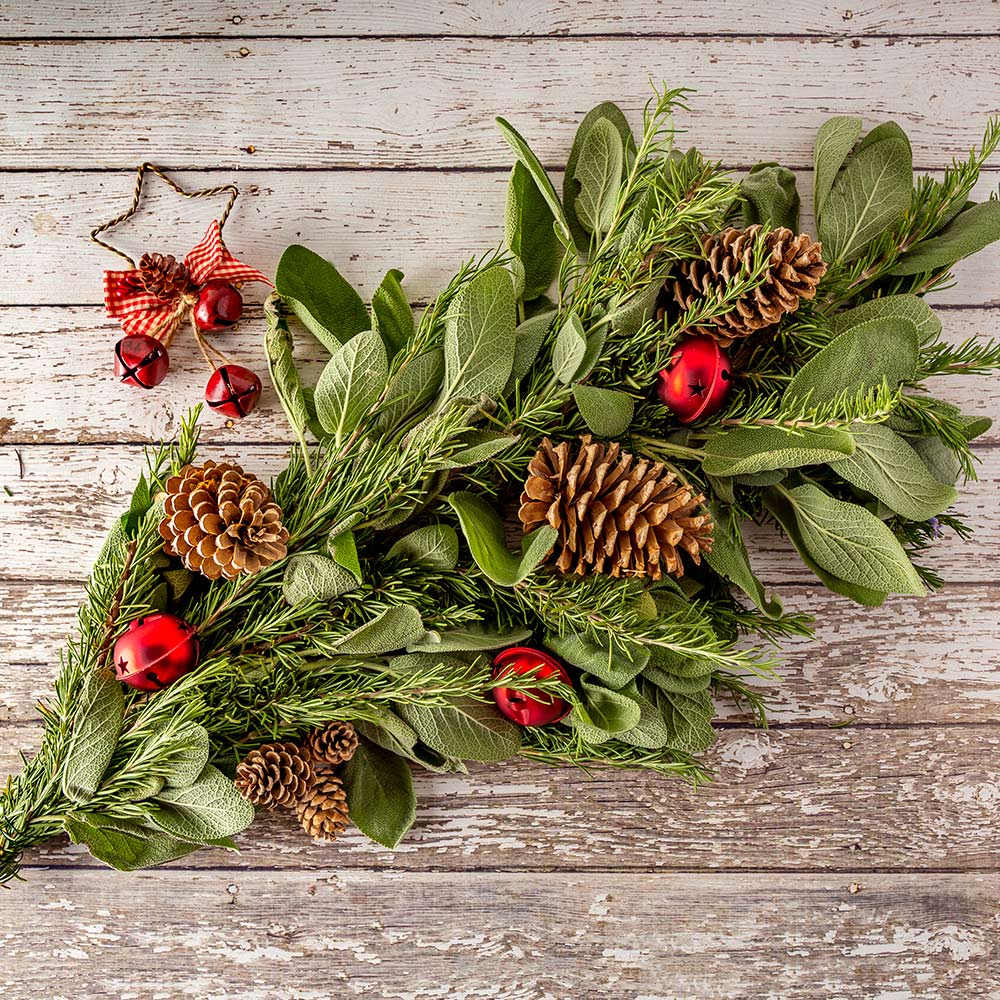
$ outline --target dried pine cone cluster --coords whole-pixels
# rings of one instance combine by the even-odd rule
[[[345,722],[331,722],[325,727],[312,731],[301,745],[291,742],[265,744],[247,754],[236,769],[235,787],[250,802],[267,810],[280,809],[294,811],[305,832],[313,838],[332,841],[350,824],[346,792],[336,769],[352,757],[357,748],[358,738],[353,725]]]
[[[556,555],[556,567],[564,573],[661,578],[663,571],[679,577],[685,572],[680,553],[685,552],[698,565],[702,552],[711,551],[713,525],[708,513],[698,511],[705,498],[658,463],[645,460],[634,462],[632,455],[622,451],[619,444],[594,443],[587,434],[574,449],[565,441],[554,447],[547,437],[529,465],[529,475],[522,494],[519,515],[525,533],[547,522],[558,530],[558,538],[551,555]]]
[[[764,236],[765,246],[770,255],[768,270],[759,286],[738,302],[731,311],[690,332],[711,335],[723,346],[773,326],[786,314],[797,310],[802,299],[812,299],[827,267],[822,258],[822,245],[805,234],[794,235],[788,228],[777,228]],[[740,275],[755,245],[761,226],[753,225],[744,230],[729,228],[718,235],[706,237],[703,242],[704,256],[681,262],[677,276],[667,281],[657,301],[656,314],[661,320],[680,313],[708,294],[723,294],[730,283]]]
[[[220,578],[233,579],[241,573],[253,574],[287,554],[288,531],[282,526],[282,510],[273,500],[269,487],[259,479],[247,474],[237,465],[208,461],[202,466],[190,465],[166,482],[165,515],[158,528],[165,542],[164,549],[168,555],[180,557],[186,568],[214,580]]]

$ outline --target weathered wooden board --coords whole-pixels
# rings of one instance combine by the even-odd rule
[[[527,878],[487,872],[398,876],[392,872],[200,873],[161,871],[136,876],[60,871],[32,873],[32,882],[0,898],[3,923],[0,997],[76,997],[84,983],[90,1000],[149,1000],[187,996],[208,1000],[322,1000],[328,997],[380,997],[410,1000],[493,998],[508,1000],[595,1000],[612,996],[656,1000],[921,1000],[995,998],[1000,979],[995,947],[1000,877],[993,875],[746,875],[634,874],[538,874]]]
[[[880,610],[856,607],[816,586],[782,585],[777,588],[789,609],[816,616],[816,638],[785,643],[779,683],[761,683],[771,700],[770,719],[783,724],[803,722],[901,724],[964,722],[1000,722],[1000,588],[995,584],[956,584],[925,599],[895,598]],[[74,631],[76,610],[83,594],[79,584],[0,582],[0,723],[36,720],[35,702],[48,697],[58,668],[58,654],[65,636]],[[748,716],[727,699],[719,704],[721,719],[748,722]]]
[[[100,548],[104,534],[127,503],[144,463],[141,447],[133,445],[105,444],[97,445],[37,445],[0,447],[0,532],[6,537],[0,580],[83,580]],[[955,507],[976,530],[971,539],[964,543],[949,536],[941,540],[922,560],[950,581],[989,582],[997,580],[996,546],[1000,537],[1000,511],[996,501],[1000,470],[1000,448],[986,446],[980,450],[979,480],[965,485]],[[783,539],[767,528],[751,532],[751,557],[759,573],[768,580],[785,583],[810,580],[808,573]],[[226,448],[215,444],[202,448],[201,457],[238,459],[244,467],[265,478],[278,473],[287,462],[288,448],[274,445],[248,445],[235,441]],[[3,492],[4,485],[12,491],[12,497]]]
[[[805,870],[996,870],[1000,838],[1000,781],[996,764],[1000,750],[1000,727],[960,726],[898,728],[722,730],[709,760],[720,767],[718,780],[695,791],[679,781],[642,773],[600,770],[590,779],[574,769],[554,769],[522,761],[472,766],[470,775],[416,775],[417,822],[398,850],[390,853],[352,830],[334,845],[309,844],[288,816],[265,817],[239,838],[244,853],[202,852],[184,861],[193,866],[354,868],[387,865],[403,869],[644,870],[658,869]],[[60,842],[31,852],[29,864],[97,865],[82,849]],[[6,726],[0,752],[0,775],[17,766],[14,749],[35,743],[35,729]]]
[[[953,38],[848,40],[773,38],[495,39],[257,39],[242,45],[230,40],[145,40],[7,44],[0,48],[0,76],[18,99],[7,106],[0,142],[0,168],[126,167],[157,157],[171,167],[403,167],[504,166],[511,160],[492,123],[494,114],[510,113],[545,163],[563,164],[580,114],[602,99],[618,99],[629,113],[637,114],[649,95],[649,76],[699,88],[689,139],[734,163],[747,165],[778,156],[791,166],[808,166],[816,129],[827,115],[858,113],[870,121],[893,115],[910,131],[919,165],[939,168],[953,155],[963,155],[980,136],[987,116],[995,111],[1000,72],[993,38]]]
[[[71,16],[77,9],[67,0],[46,0],[0,9],[0,37],[133,37],[139,30],[144,37],[197,35],[242,38],[262,36],[410,36],[669,35],[710,34],[715,36],[756,35],[996,35],[998,16],[988,3],[971,3],[967,0],[938,0],[933,4],[881,0],[857,10],[835,5],[821,6],[802,0],[783,4],[778,15],[772,5],[746,0],[690,0],[682,6],[654,0],[620,0],[612,4],[596,0],[476,0],[460,3],[442,3],[431,0],[395,0],[379,4],[376,17],[368,0],[346,0],[304,8],[287,0],[266,0],[241,7],[219,0],[171,0],[88,3],[86,19]]]
[[[502,243],[507,169],[487,172],[431,172],[313,171],[179,172],[176,180],[191,190],[237,181],[243,193],[224,231],[231,250],[272,276],[284,248],[301,241],[333,260],[367,300],[388,268],[397,267],[405,273],[407,289],[415,302],[426,302],[441,290],[462,262]],[[16,279],[0,284],[0,305],[99,304],[102,300],[101,272],[124,264],[84,238],[90,228],[119,214],[129,203],[134,181],[132,171],[106,173],[72,171],[7,174],[0,192],[0,236],[5,266]],[[147,182],[140,214],[111,233],[110,241],[135,257],[152,249],[184,256],[225,203],[223,197],[198,201],[183,201],[155,178]],[[930,297],[937,304],[1000,304],[996,275],[1000,270],[1000,246],[993,246],[957,266],[957,284]],[[803,201],[803,228],[811,231],[812,171],[799,171],[798,185]],[[971,196],[984,201],[1000,182],[1000,170],[987,170]],[[249,290],[249,298],[264,296],[260,286]],[[12,323],[5,316],[0,333]],[[555,183],[561,188],[561,174],[555,173]]]
[[[170,350],[171,371],[167,382],[150,393],[116,384],[112,372],[112,346],[121,333],[99,306],[62,308],[10,308],[0,311],[0,351],[5,362],[0,367],[0,445],[79,443],[110,441],[143,443],[174,438],[185,410],[202,399],[208,371],[192,337],[183,329]],[[253,417],[231,427],[222,419],[207,413],[202,423],[205,442],[287,443],[292,436],[273,390],[262,359],[263,319],[259,309],[249,309],[238,327],[213,340],[233,360],[258,370],[267,388]],[[953,376],[936,380],[932,386],[936,394],[958,405],[966,413],[1000,417],[1000,383],[988,377]],[[958,343],[972,336],[1000,337],[1000,308],[940,310],[949,341]],[[295,352],[306,384],[314,384],[329,354],[302,329]],[[982,444],[1000,442],[1000,424],[979,439]]]

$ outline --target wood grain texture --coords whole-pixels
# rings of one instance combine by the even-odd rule
[[[100,548],[103,536],[126,505],[144,463],[142,449],[136,445],[103,444],[95,445],[40,445],[0,447],[0,532],[5,537],[4,558],[0,570],[0,580],[84,580]],[[994,582],[999,571],[994,555],[1000,535],[1000,513],[996,501],[1000,472],[1000,448],[987,447],[980,450],[979,481],[967,484],[955,506],[975,528],[975,534],[965,543],[948,536],[937,544],[922,560],[949,581]],[[759,575],[770,581],[810,581],[809,575],[785,541],[769,528],[750,531],[751,556]],[[213,444],[202,449],[201,457],[238,459],[245,468],[264,478],[275,475],[287,464],[288,447],[277,445],[250,445],[240,442],[238,424],[229,445]],[[14,495],[8,497],[1,491],[6,484]]]
[[[66,0],[43,0],[25,6],[0,8],[0,37],[132,37],[139,23],[144,37],[205,35],[241,38],[260,36],[444,36],[637,35],[863,35],[997,35],[997,15],[988,3],[971,3],[966,0],[939,0],[932,4],[882,0],[855,10],[845,4],[824,6],[800,0],[782,4],[779,18],[772,6],[751,0],[688,0],[683,6],[656,0],[619,0],[613,4],[598,0],[470,0],[460,3],[442,3],[431,0],[391,0],[378,5],[376,17],[368,0],[347,0],[304,7],[284,0],[265,0],[241,6],[219,0],[88,2],[86,19],[67,17],[75,8]]]
[[[105,317],[102,307],[42,308],[15,307],[0,311],[0,351],[5,362],[0,367],[0,451],[6,445],[85,443],[107,441],[144,443],[174,438],[185,410],[202,399],[208,371],[192,337],[184,329],[170,349],[171,369],[168,380],[155,391],[145,392],[117,384],[112,375],[112,346],[121,334],[116,324]],[[235,361],[259,371],[266,389],[255,415],[229,428],[223,419],[206,414],[203,423],[204,442],[286,443],[292,438],[262,360],[263,319],[259,308],[248,309],[238,328],[216,337],[213,342]],[[1000,416],[1000,382],[985,376],[952,376],[935,380],[934,391],[970,414]],[[954,344],[975,336],[1000,337],[1000,308],[940,310],[946,338]],[[329,355],[302,327],[296,327],[296,357],[306,383],[314,385]],[[981,444],[1000,442],[999,424],[977,440]],[[0,477],[6,469],[0,457]]]
[[[7,106],[0,141],[0,168],[129,167],[149,158],[173,167],[365,167],[450,168],[456,164],[499,167],[510,163],[509,151],[496,134],[492,116],[509,112],[546,164],[564,163],[580,115],[599,101],[616,98],[634,116],[649,96],[649,76],[698,86],[688,139],[730,162],[747,165],[779,155],[789,166],[809,166],[815,130],[828,115],[859,113],[871,122],[892,115],[908,130],[921,166],[940,167],[979,140],[987,116],[995,111],[1000,72],[994,39],[973,37],[884,40],[695,39],[259,39],[243,45],[227,40],[150,40],[8,44],[0,47],[0,77],[18,98]]]
[[[712,870],[996,870],[1000,839],[1000,726],[959,726],[898,728],[722,730],[707,760],[718,767],[718,780],[695,791],[679,781],[637,772],[597,771],[592,779],[573,769],[554,769],[523,761],[470,766],[470,775],[416,774],[417,822],[395,853],[384,850],[352,829],[334,845],[310,844],[289,816],[265,816],[239,838],[241,855],[209,850],[183,860],[194,867],[323,868],[367,868],[385,866],[402,870]],[[59,841],[30,853],[29,864],[99,867],[81,848]],[[15,749],[35,744],[35,728],[6,726],[0,771],[14,764]]]
[[[758,684],[769,695],[771,721],[785,725],[805,722],[887,724],[1000,722],[1000,634],[1000,586],[993,584],[957,584],[924,599],[896,597],[879,610],[857,607],[817,586],[782,583],[777,588],[789,609],[816,616],[816,639],[787,642],[782,650],[781,682]],[[65,637],[74,630],[76,609],[82,596],[80,584],[47,582],[0,582],[0,698],[0,722],[22,723],[36,720],[35,702],[48,696],[58,668],[58,653]],[[726,699],[719,704],[719,718],[732,722],[750,722],[748,715]]]
[[[502,243],[507,176],[511,158],[508,154],[496,172],[370,171],[217,171],[177,172],[176,180],[191,190],[236,181],[244,191],[224,231],[232,251],[272,276],[285,246],[301,241],[333,260],[367,300],[389,267],[402,269],[412,301],[426,302],[443,287],[462,262]],[[0,190],[0,250],[4,267],[17,279],[0,283],[0,305],[99,304],[102,300],[101,270],[122,263],[85,239],[90,228],[115,216],[129,204],[135,173],[70,171],[7,174]],[[136,258],[151,248],[181,257],[194,245],[225,200],[184,201],[154,178],[147,182],[139,215],[113,231],[109,239]],[[957,266],[957,284],[932,296],[934,304],[1000,305],[996,276],[1000,271],[1000,246],[995,245]],[[802,228],[812,231],[812,171],[799,171],[798,186],[803,201]],[[1000,169],[986,171],[971,196],[980,202],[1000,184]],[[10,321],[5,318],[0,333],[8,331]],[[561,188],[561,173],[555,172],[555,183]]]

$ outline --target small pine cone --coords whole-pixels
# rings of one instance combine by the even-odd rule
[[[308,791],[296,804],[296,813],[303,829],[311,837],[332,842],[350,823],[346,791],[340,778],[331,771],[316,775]]]
[[[282,808],[291,809],[308,793],[315,776],[310,761],[296,744],[288,742],[266,744],[247,754],[237,767],[234,783],[239,792],[253,804],[268,809]]]
[[[281,523],[282,510],[273,500],[268,486],[236,465],[207,462],[201,466],[189,465],[165,484],[165,515],[158,528],[167,554],[180,557],[186,568],[214,580],[222,577],[233,579],[242,572],[251,575],[287,555],[288,530]]]
[[[526,533],[547,522],[558,530],[558,539],[550,555],[557,555],[555,566],[564,573],[661,578],[663,570],[679,578],[685,572],[680,552],[686,552],[695,564],[700,564],[701,553],[711,551],[713,523],[707,513],[697,513],[705,498],[658,463],[645,460],[636,461],[617,444],[593,443],[587,434],[572,454],[569,441],[554,447],[547,438],[529,465],[529,474],[522,493],[519,517]]]
[[[177,261],[174,256],[155,253],[146,253],[141,257],[136,278],[138,283],[144,291],[159,298],[170,299],[190,291],[192,287],[192,280],[187,266],[182,262]]]
[[[797,311],[801,300],[814,298],[817,286],[828,268],[822,259],[822,244],[814,241],[806,234],[795,235],[788,228],[778,228],[765,235],[765,244],[770,253],[769,269],[760,285],[748,295],[738,301],[732,310],[703,326],[686,332],[711,335],[724,347],[739,339],[774,326],[785,314]],[[663,319],[678,315],[707,294],[724,292],[728,284],[742,273],[745,260],[752,252],[760,226],[754,225],[744,230],[729,227],[719,235],[705,238],[703,256],[680,262],[678,275],[664,285],[657,302],[657,317]]]
[[[316,762],[331,765],[341,764],[352,758],[358,746],[358,737],[354,726],[348,722],[332,722],[323,728],[314,730],[307,736],[304,747]]]

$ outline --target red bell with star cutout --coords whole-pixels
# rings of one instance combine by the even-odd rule
[[[660,399],[673,413],[681,423],[690,423],[713,415],[721,409],[732,386],[732,366],[726,353],[711,336],[698,336],[685,339],[676,345],[665,368],[660,372],[657,390]]]
[[[505,717],[522,726],[529,727],[543,726],[559,721],[569,713],[571,705],[563,699],[543,691],[535,689],[518,690],[502,687],[494,687],[492,693],[498,709]],[[562,664],[548,653],[529,647],[512,647],[499,653],[494,660],[493,679],[508,676],[520,676],[533,672],[540,680],[557,674],[567,686],[571,686],[570,678]]]
[[[158,691],[168,686],[197,666],[200,653],[199,641],[195,630],[179,617],[166,613],[157,613],[133,620],[116,642],[113,651],[113,666],[118,679],[132,687],[144,691]]]

